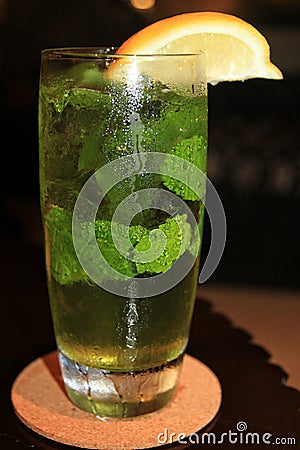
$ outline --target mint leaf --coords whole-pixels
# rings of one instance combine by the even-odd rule
[[[110,99],[109,95],[96,90],[86,89],[71,89],[70,96],[67,106],[72,107],[72,113],[68,110],[68,121],[73,120],[77,127],[74,126],[74,130],[72,134],[75,144],[77,139],[79,146],[78,170],[82,170],[99,167],[107,162],[101,146],[102,136],[105,130],[105,121],[110,109]]]
[[[107,162],[101,143],[103,134],[106,128],[106,122],[111,106],[111,98],[108,92],[81,87],[72,87],[75,81],[64,82],[54,81],[52,86],[46,86],[41,89],[40,106],[40,121],[42,116],[44,126],[40,128],[41,137],[40,142],[44,169],[48,178],[71,178],[76,175],[78,171],[100,167]]]
[[[180,157],[192,163],[206,173],[207,122],[206,118],[207,106],[207,97],[184,97],[169,91],[159,90],[154,92],[150,99],[144,103],[141,113],[141,117],[144,123],[145,127],[143,134],[142,144],[145,151],[169,153]],[[190,188],[174,178],[163,176],[162,179],[165,186],[185,200],[198,200],[199,198]],[[192,185],[198,185],[197,180],[191,180]],[[186,172],[183,166],[182,170]],[[172,169],[171,165],[168,169]]]
[[[41,90],[40,107],[39,113],[40,117],[40,135],[41,160],[47,179],[71,179],[78,175],[78,169],[89,169],[91,165],[94,167],[91,162],[98,158],[101,153],[97,140],[102,131],[101,127],[106,114],[105,109],[106,96],[96,91],[92,91],[87,89],[68,89],[64,84],[60,86],[45,87]],[[96,111],[91,107],[94,101],[94,107],[100,109]],[[80,107],[81,102],[86,106]]]
[[[174,218],[168,218],[165,223],[162,224],[157,228],[165,234],[166,240],[166,245],[164,250],[158,258],[152,261],[145,263],[137,263],[136,266],[139,274],[143,274],[147,272],[152,274],[157,273],[166,272],[178,258],[182,254],[187,250],[190,244],[191,236],[191,229],[190,224],[186,221],[187,215],[179,215]],[[149,236],[144,236],[136,246],[136,250],[141,252],[149,250],[150,245]],[[180,229],[179,224],[183,229],[183,234]]]
[[[46,236],[46,242],[49,247],[50,257],[50,270],[53,277],[62,285],[83,281],[88,282],[88,276],[81,266],[76,255],[73,243],[72,234],[72,213],[63,209],[56,207],[52,207],[46,217],[46,227],[47,231]]]
[[[82,143],[79,155],[78,164],[78,170],[95,169],[95,167],[101,167],[101,165],[106,163],[102,150],[100,147],[101,138],[103,127],[100,125],[88,130],[86,129],[82,131],[81,137]]]
[[[206,173],[206,150],[207,144],[206,139],[202,136],[194,136],[190,138],[182,140],[171,149],[169,153],[186,160],[198,167],[203,173]],[[200,186],[203,184],[203,180],[199,179],[197,175],[187,172],[183,164],[181,168],[184,176],[188,175],[188,182],[186,184],[174,178],[168,176],[162,175],[162,179],[165,186],[171,191],[175,193],[183,199],[186,200],[199,200],[199,196],[188,186],[199,186],[204,192],[205,186]],[[169,161],[167,160],[166,164],[170,164],[169,169],[172,171],[172,164],[174,164],[173,160]]]
[[[62,285],[78,282],[87,282],[91,283],[88,276],[79,263],[74,247],[72,235],[72,213],[66,210],[56,207],[52,207],[46,217],[46,223],[48,234],[47,242],[48,242],[50,254],[50,267],[52,276]],[[111,222],[99,220],[95,220],[95,231],[96,239],[102,254],[110,266],[114,268],[116,271],[129,277],[135,276],[137,272],[133,263],[121,255],[115,247],[111,233]],[[129,235],[134,245],[144,233],[143,229],[139,226],[131,227]],[[90,225],[82,223],[82,251],[88,255],[90,242],[84,238],[85,226]],[[104,281],[111,280],[111,273],[105,272],[105,268],[101,267],[101,276]],[[124,225],[118,225],[118,234],[125,237],[127,229]],[[120,279],[119,275],[115,274],[113,279]]]
[[[100,111],[100,116],[105,117],[108,111],[110,105],[109,96],[101,91],[85,88],[73,88],[67,91],[65,95],[68,95],[68,99],[67,104],[76,108],[81,109],[87,108],[92,109],[96,109],[99,116]]]
[[[145,125],[142,142],[145,151],[167,152],[182,139],[186,139],[195,135],[207,136],[207,123],[205,113],[207,109],[206,101],[206,97],[188,98],[182,97],[171,92],[158,92],[156,97],[152,98],[151,101],[144,103],[141,116]]]
[[[119,253],[115,246],[112,236],[111,231],[111,222],[107,221],[103,221],[97,220],[95,223],[96,238],[101,252],[104,257],[109,265],[118,272],[129,277],[133,277],[137,274],[133,263],[129,260]],[[128,228],[123,225],[119,224],[117,226],[117,233],[122,242],[126,242]],[[125,246],[123,244],[123,251]],[[116,274],[116,280],[118,277]]]

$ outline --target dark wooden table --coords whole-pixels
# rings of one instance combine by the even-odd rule
[[[223,390],[223,401],[218,417],[203,431],[215,433],[219,439],[222,433],[236,430],[237,423],[241,421],[247,422],[247,431],[260,434],[271,433],[270,443],[277,438],[293,437],[299,443],[295,445],[277,444],[277,449],[300,448],[300,424],[299,417],[300,395],[298,391],[285,386],[287,376],[283,368],[270,364],[270,356],[265,350],[253,344],[250,335],[234,327],[226,316],[216,313],[212,308],[212,299],[198,296],[195,309],[188,352],[208,365],[220,379]],[[24,426],[15,416],[10,399],[10,394],[12,383],[21,370],[34,359],[54,349],[55,345],[48,302],[42,246],[21,240],[8,240],[2,239],[1,297],[3,310],[0,329],[1,349],[0,422],[0,450],[40,449],[44,450],[73,448],[45,439]],[[212,445],[194,444],[170,444],[165,448],[176,448],[181,449],[189,446],[208,448]],[[223,444],[219,444],[221,448],[240,448],[241,444],[234,444],[225,439]],[[266,444],[262,444],[258,447],[264,448]]]

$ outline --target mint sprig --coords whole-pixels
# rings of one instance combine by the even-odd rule
[[[152,261],[145,263],[136,263],[125,257],[131,256],[132,246],[139,252],[147,251],[150,246],[149,235],[151,230],[139,225],[127,227],[121,224],[117,225],[118,237],[123,241],[122,249],[126,256],[121,255],[115,247],[111,232],[111,221],[95,220],[95,236],[101,252],[108,263],[117,272],[114,276],[115,280],[122,278],[117,273],[132,277],[146,273],[155,274],[167,271],[178,258],[182,254],[192,246],[191,237],[191,228],[186,215],[178,215],[168,219],[157,227],[166,235],[166,245],[162,254]],[[72,212],[53,206],[46,216],[47,243],[50,255],[50,271],[56,281],[63,285],[71,284],[78,282],[91,283],[91,281],[79,262],[74,247],[72,236]],[[84,239],[84,223],[82,229],[83,246],[82,251],[89,253],[89,244],[88,239]],[[102,266],[99,271],[104,281],[111,281],[111,273],[106,273]],[[130,242],[126,241],[128,234]]]

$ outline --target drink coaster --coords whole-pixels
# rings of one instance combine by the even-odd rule
[[[56,352],[52,352],[34,361],[23,370],[15,381],[12,390],[12,401],[16,414],[23,423],[34,431],[52,440],[65,444],[82,448],[102,450],[140,449],[156,447],[176,441],[197,432],[211,422],[218,412],[221,402],[222,395],[219,381],[215,374],[205,365],[189,355],[185,355],[176,394],[170,404],[155,412],[127,419],[100,419],[76,407],[67,397],[64,389]]]

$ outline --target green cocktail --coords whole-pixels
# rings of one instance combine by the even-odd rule
[[[115,56],[96,49],[59,49],[43,51],[40,93],[40,165],[41,205],[45,232],[47,273],[52,315],[63,377],[70,399],[79,406],[100,416],[127,417],[152,411],[166,404],[175,390],[183,354],[187,344],[197,284],[199,258],[195,231],[201,236],[204,208],[197,191],[170,175],[170,154],[177,163],[182,158],[206,173],[207,123],[207,102],[202,55],[180,55],[137,57]],[[82,189],[93,178],[95,196],[100,193],[104,182],[102,168],[114,161],[119,161],[117,181],[103,198],[93,221],[80,220],[82,244],[79,251],[74,244],[72,229],[73,212]],[[172,287],[150,296],[137,295],[136,286],[143,280],[166,274],[179,262],[192,264],[182,278],[174,279]],[[126,156],[138,157],[151,153],[159,153],[160,169],[154,173],[144,170],[127,176],[121,164]],[[80,251],[89,261],[90,235],[84,230],[91,225],[100,251],[113,272],[90,258],[93,269],[99,272],[100,285],[80,262]],[[140,206],[129,222],[125,217],[130,206],[140,202],[139,193],[150,191],[146,207]],[[189,216],[171,198],[180,198],[198,224],[196,231]],[[110,288],[115,283],[127,285],[126,295],[118,295]],[[116,246],[115,237],[130,239],[120,252]],[[173,195],[160,198],[160,207],[156,207],[155,196],[158,191]],[[123,205],[124,215],[113,216],[119,204]],[[143,259],[135,255],[148,255]]]

